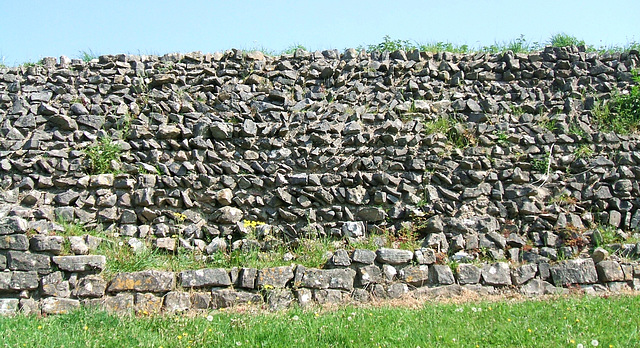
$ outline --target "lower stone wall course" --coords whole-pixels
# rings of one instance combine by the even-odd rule
[[[415,252],[387,248],[380,252],[356,252],[338,251],[339,259],[346,257],[353,262],[341,262],[343,266],[335,268],[310,268],[298,265],[263,268],[207,268],[174,272],[153,270],[119,273],[106,280],[102,273],[92,273],[103,268],[86,265],[105,264],[104,256],[94,255],[70,256],[52,256],[30,252],[8,251],[13,256],[27,260],[51,258],[58,269],[48,272],[3,270],[0,274],[0,304],[6,307],[0,313],[6,314],[29,313],[62,314],[83,306],[94,306],[115,312],[133,312],[142,314],[165,313],[222,308],[246,305],[258,305],[270,310],[279,310],[290,307],[294,303],[304,306],[314,304],[337,304],[399,298],[408,294],[418,298],[433,298],[457,296],[469,291],[481,296],[512,291],[528,296],[536,296],[567,293],[579,289],[586,293],[616,293],[640,289],[640,268],[637,261],[630,261],[607,255],[596,264],[591,258],[523,264],[505,262],[477,263],[458,263],[455,268],[444,264],[421,264],[416,257],[406,262],[408,257],[432,249],[419,249]],[[337,267],[335,262],[327,262],[324,267]],[[326,257],[328,261],[336,259],[334,254]]]

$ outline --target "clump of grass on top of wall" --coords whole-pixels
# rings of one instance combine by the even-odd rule
[[[581,46],[586,45],[584,41],[577,38],[577,37],[573,36],[563,33],[559,33],[554,35],[550,38],[549,43],[552,47],[560,47],[577,46]]]

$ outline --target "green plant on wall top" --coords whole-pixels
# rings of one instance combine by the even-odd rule
[[[89,174],[94,174],[117,173],[119,169],[121,150],[122,152],[120,145],[114,142],[108,137],[103,137],[98,139],[95,144],[85,149],[84,151],[89,163],[87,170]]]
[[[585,45],[585,42],[582,40],[580,40],[574,36],[571,36],[564,33],[559,33],[554,35],[550,39],[549,44],[553,47],[557,47],[578,46]]]

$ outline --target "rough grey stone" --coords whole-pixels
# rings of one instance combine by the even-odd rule
[[[164,300],[164,304],[163,306],[166,311],[170,312],[185,311],[191,308],[191,297],[190,293],[186,292],[175,291],[171,291],[165,295]]]
[[[83,272],[102,271],[106,264],[106,257],[102,255],[78,255],[74,256],[53,256],[53,262],[62,270],[72,272]]]
[[[0,298],[0,316],[5,316],[9,315],[16,314],[18,310],[19,300],[17,299],[6,298],[2,298],[1,300]]]
[[[33,254],[25,252],[17,251],[8,251],[7,254],[7,265],[9,269],[19,271],[37,271],[43,273],[49,273],[51,270],[51,257],[46,255],[38,254]]]
[[[50,252],[57,255],[62,251],[64,241],[64,237],[60,236],[49,236],[37,234],[30,238],[30,244],[31,250],[35,251],[39,251]]]
[[[371,284],[380,283],[385,282],[383,277],[382,272],[378,266],[372,264],[362,267],[357,268],[357,280],[360,286],[366,287]]]
[[[26,236],[22,234],[14,234],[10,235],[5,235],[0,238],[0,249],[9,250],[20,250],[24,251],[28,250],[29,246],[29,242]]]
[[[333,289],[352,290],[356,273],[356,271],[351,269],[331,269],[327,270],[317,269],[305,269],[300,282],[299,286],[316,289],[325,289],[329,288]]]
[[[120,293],[113,296],[107,296],[103,301],[103,305],[104,309],[110,312],[123,313],[135,310],[134,301],[134,294],[130,293]]]
[[[28,222],[24,219],[16,216],[6,217],[0,219],[0,235],[15,234],[26,233],[29,228]]]
[[[467,264],[463,263],[458,265],[456,272],[456,277],[460,285],[475,284],[479,283],[481,275],[481,269],[476,266],[472,264]]]
[[[425,265],[418,266],[409,266],[402,268],[399,272],[399,279],[404,282],[411,285],[418,287],[425,285],[429,280],[429,266]]]
[[[222,286],[227,286],[231,285],[231,280],[227,271],[222,268],[218,268],[214,269],[202,269],[190,271],[184,271],[180,273],[181,287],[199,287]]]
[[[407,250],[395,249],[383,248],[379,248],[376,253],[378,262],[393,265],[397,265],[404,264],[410,262],[413,258],[413,252]]]
[[[42,300],[41,302],[42,312],[48,314],[65,314],[70,312],[80,307],[80,303],[78,300],[65,298],[50,297]]]
[[[342,249],[340,249],[335,251],[331,259],[332,264],[335,266],[347,267],[351,265],[351,260],[346,250]]]
[[[106,290],[107,282],[101,277],[97,275],[89,275],[79,279],[74,288],[73,293],[75,297],[82,298],[98,298],[104,296]]]
[[[566,260],[550,267],[550,271],[553,281],[556,286],[566,286],[574,284],[592,284],[598,282],[598,276],[595,265],[592,259],[584,259]]]
[[[294,275],[292,267],[288,266],[280,266],[282,267],[267,268],[259,269],[256,281],[256,286],[259,288],[272,287],[281,288],[285,287],[288,282],[293,279]]]
[[[511,285],[511,276],[509,266],[507,263],[501,262],[491,264],[482,266],[482,278],[485,284],[495,286],[502,286]]]
[[[621,281],[625,280],[624,274],[622,268],[617,262],[613,261],[602,261],[598,263],[597,262],[596,267],[597,273],[601,282],[612,282]]]
[[[176,284],[176,278],[174,272],[168,272],[149,270],[150,271],[145,271],[129,273],[119,273],[112,279],[107,289],[108,292],[137,291],[146,292],[167,292],[173,290]]]
[[[365,249],[355,249],[352,255],[352,258],[353,262],[370,265],[368,264],[373,264],[376,258],[376,253],[373,251]]]
[[[453,273],[451,269],[448,265],[430,265],[429,268],[429,283],[436,285],[449,285],[455,283],[455,279]]]
[[[348,298],[348,294],[342,291],[333,289],[317,289],[313,290],[313,294],[314,298],[318,304],[322,305],[327,304],[337,304],[342,303]]]
[[[222,308],[233,307],[233,306],[246,304],[250,305],[255,304],[259,304],[263,302],[262,297],[258,294],[250,292],[230,290],[225,289],[223,290],[216,290],[212,291],[212,301],[214,308]]]
[[[511,270],[511,280],[514,285],[520,285],[525,283],[531,279],[534,278],[537,272],[538,268],[537,264],[526,264]]]
[[[295,299],[294,295],[290,289],[286,289],[276,288],[277,289],[268,290],[265,295],[265,301],[269,310],[274,311],[282,310],[287,308],[293,303]]]

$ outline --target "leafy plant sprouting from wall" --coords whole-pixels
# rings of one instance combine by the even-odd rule
[[[88,174],[95,174],[116,173],[119,171],[120,157],[122,149],[121,149],[120,145],[114,142],[108,137],[103,137],[98,139],[95,144],[85,149],[84,152],[89,162],[87,170]]]
[[[634,71],[633,79],[636,84],[632,86],[630,92],[626,94],[617,93],[612,96],[608,103],[601,101],[597,101],[591,114],[601,130],[606,131],[612,131],[621,134],[628,134],[640,131],[640,78],[638,71]]]

